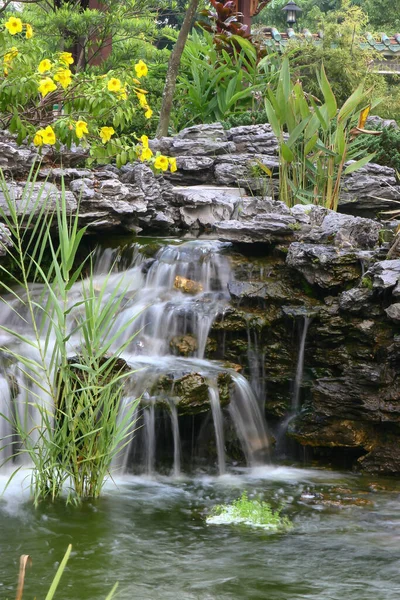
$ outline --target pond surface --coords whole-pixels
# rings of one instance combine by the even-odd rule
[[[177,480],[165,479],[150,480],[127,477],[107,486],[104,497],[98,502],[89,502],[78,508],[46,504],[35,510],[29,502],[25,483],[15,477],[0,501],[0,598],[14,600],[19,554],[30,554],[34,564],[27,574],[24,600],[44,599],[57,566],[70,542],[74,549],[56,596],[57,600],[104,600],[115,582],[119,581],[118,600],[297,600],[301,599],[330,600],[397,600],[400,596],[400,521],[399,504],[400,482],[361,477],[319,470],[282,467],[264,467],[253,470],[243,470],[220,477],[199,476]],[[244,490],[283,508],[295,525],[290,532],[277,534],[241,525],[206,525],[205,518],[213,505],[237,499]],[[6,480],[4,476],[0,482],[2,488]]]

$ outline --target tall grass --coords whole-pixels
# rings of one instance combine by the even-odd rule
[[[86,228],[78,228],[78,211],[69,217],[64,186],[57,199],[45,197],[45,186],[35,186],[37,174],[32,171],[21,200],[15,201],[1,173],[0,188],[5,197],[6,207],[0,210],[0,218],[11,231],[12,248],[5,246],[9,266],[0,265],[3,311],[7,306],[10,313],[10,323],[1,325],[0,329],[9,340],[2,348],[13,368],[19,391],[11,410],[1,416],[12,424],[13,434],[5,443],[13,445],[11,460],[26,454],[33,465],[31,489],[35,504],[48,496],[53,500],[66,493],[67,502],[78,502],[85,497],[98,497],[114,457],[132,438],[134,427],[134,412],[138,401],[131,401],[120,414],[124,382],[130,371],[121,355],[134,336],[123,335],[135,316],[114,332],[114,319],[125,303],[123,278],[109,287],[108,276],[96,290],[90,256],[77,266],[77,252]],[[84,269],[90,274],[83,278]]]
[[[351,173],[364,166],[373,158],[374,154],[363,156],[364,152],[357,140],[359,134],[376,134],[363,128],[369,111],[365,105],[368,94],[361,84],[338,110],[337,101],[325,73],[323,65],[317,75],[323,103],[304,91],[300,82],[292,83],[288,58],[283,61],[276,93],[269,89],[265,101],[265,107],[269,122],[278,140],[280,165],[279,169],[280,199],[290,207],[298,203],[314,203],[333,210],[337,210],[343,176]],[[351,160],[355,161],[348,165],[344,164]]]

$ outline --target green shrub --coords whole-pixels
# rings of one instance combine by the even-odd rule
[[[209,524],[244,524],[263,528],[269,530],[289,530],[292,526],[291,521],[286,517],[282,517],[279,510],[273,510],[270,504],[264,501],[248,498],[247,492],[243,492],[242,496],[230,504],[224,504],[215,506],[205,521]]]
[[[365,153],[375,153],[373,161],[381,165],[391,167],[400,173],[400,129],[391,128],[383,128],[381,136],[368,136],[361,139],[360,142],[365,150]]]

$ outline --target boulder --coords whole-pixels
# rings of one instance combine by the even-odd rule
[[[209,228],[218,222],[231,219],[237,210],[243,191],[238,188],[224,188],[212,186],[194,186],[190,187],[174,187],[174,205],[179,207],[179,211],[181,222],[184,228],[193,229]]]
[[[354,250],[350,249],[342,249],[332,246],[294,242],[289,247],[286,260],[286,264],[302,274],[308,283],[318,286],[325,289],[335,287],[342,286],[347,283],[358,280],[360,277],[361,271],[359,258]]]

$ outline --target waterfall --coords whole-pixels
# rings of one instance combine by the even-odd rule
[[[133,398],[141,398],[141,408],[136,410],[135,417],[141,419],[131,442],[124,447],[112,466],[122,471],[137,468],[136,461],[148,475],[153,475],[161,460],[173,458],[172,473],[176,476],[180,474],[184,457],[181,452],[182,434],[178,415],[185,414],[180,405],[181,397],[178,388],[188,378],[198,382],[200,391],[207,385],[208,393],[202,401],[209,404],[214,424],[218,469],[220,475],[226,471],[224,432],[224,414],[230,415],[249,464],[255,464],[268,459],[268,438],[262,409],[263,397],[263,375],[257,362],[258,375],[253,377],[256,390],[255,396],[247,379],[222,363],[205,358],[207,342],[215,318],[224,314],[230,299],[228,284],[232,277],[230,260],[224,251],[230,245],[217,241],[192,240],[184,242],[174,242],[164,245],[149,259],[140,250],[140,244],[134,244],[128,250],[128,257],[118,249],[100,249],[94,257],[94,291],[102,290],[104,304],[108,301],[115,289],[120,289],[122,299],[108,335],[113,341],[109,352],[118,352],[122,344],[126,344],[121,356],[133,371],[126,379],[125,395],[120,414]],[[13,403],[21,415],[25,412],[33,426],[38,424],[39,415],[26,410],[34,398],[44,404],[52,400],[30,385],[29,381],[21,381],[18,398],[10,398],[9,369],[0,365],[0,412],[7,413]],[[71,287],[69,301],[69,350],[72,356],[78,354],[82,340],[74,331],[81,304],[85,282],[77,282]],[[29,316],[22,312],[20,317],[8,307],[13,303],[12,297],[5,297],[0,314],[0,343],[11,348],[9,337],[1,326],[10,326],[10,318],[25,336]],[[229,379],[225,389],[224,403],[230,406],[226,414],[221,406],[219,387],[221,376]],[[159,434],[172,448],[159,457],[156,452],[162,448],[158,440]],[[6,421],[0,419],[0,433],[11,436],[12,432]],[[257,350],[257,338],[249,351],[255,365]],[[35,283],[32,289],[40,300],[44,289]],[[53,335],[50,329],[42,332],[44,337]],[[15,364],[11,368],[17,373],[19,366]],[[32,353],[33,349],[27,346],[26,354]],[[122,325],[126,326],[123,334],[119,334]],[[3,448],[2,458],[7,456]]]
[[[223,419],[218,390],[216,387],[211,385],[209,389],[209,394],[210,402],[213,418],[217,450],[218,468],[219,475],[223,475],[226,471],[225,450]]]
[[[229,409],[233,422],[247,459],[247,463],[253,466],[259,465],[269,461],[269,441],[264,417],[254,394],[246,379],[242,375],[235,373],[233,377],[235,385],[235,390],[230,402]]]
[[[303,327],[300,342],[297,362],[296,373],[293,389],[292,402],[291,408],[293,413],[297,413],[299,409],[300,391],[303,379],[304,360],[305,346],[308,330],[311,321],[310,316],[304,315]]]
[[[173,463],[173,473],[174,477],[178,477],[181,473],[181,447],[179,429],[178,414],[176,406],[172,400],[169,403],[171,414],[171,422],[173,437],[174,458]]]
[[[146,455],[146,474],[150,476],[154,475],[155,469],[156,445],[155,418],[155,404],[152,400],[149,405],[145,407],[143,414],[144,418],[145,437]]]

